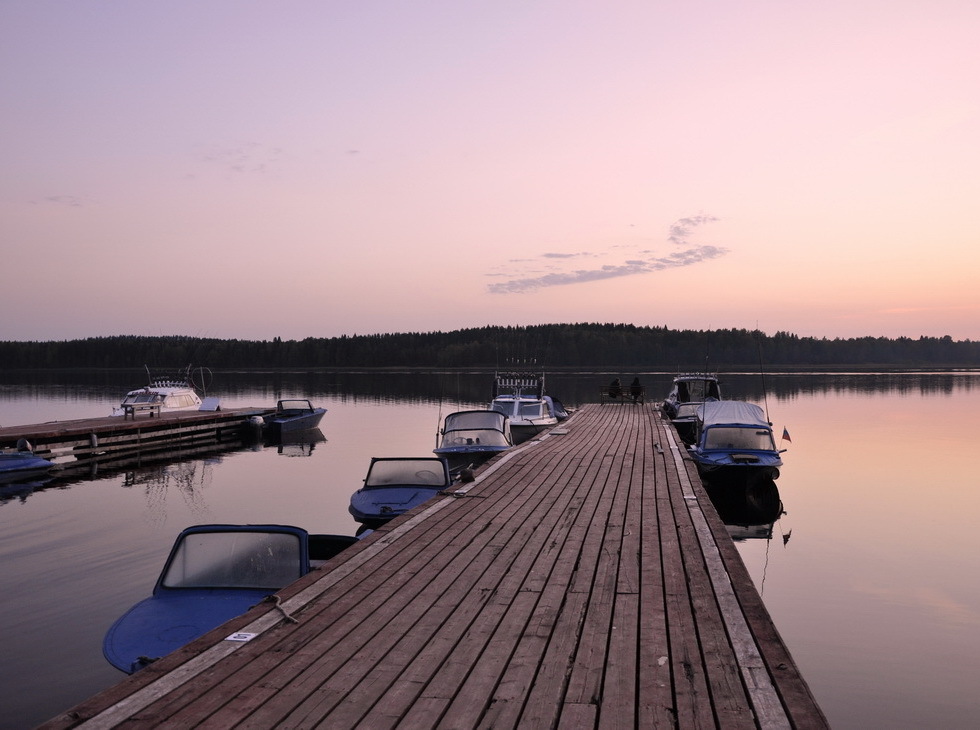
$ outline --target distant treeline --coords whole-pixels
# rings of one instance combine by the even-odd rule
[[[45,342],[0,342],[0,369],[93,368],[173,368],[192,363],[213,369],[320,368],[441,368],[542,369],[627,367],[632,370],[800,368],[881,367],[980,367],[980,341],[955,341],[950,337],[820,339],[779,332],[771,336],[759,331],[740,329],[694,331],[618,324],[583,323],[525,326],[491,326],[447,332],[377,334],[291,340],[228,340],[182,336],[119,336]]]

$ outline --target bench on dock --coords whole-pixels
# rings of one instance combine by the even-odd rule
[[[131,418],[135,421],[137,413],[148,412],[150,417],[159,416],[161,412],[161,404],[157,403],[135,403],[131,404],[124,404],[122,407],[124,416],[124,420]]]

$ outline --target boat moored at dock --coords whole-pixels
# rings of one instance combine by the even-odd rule
[[[327,409],[320,407],[314,407],[309,399],[285,399],[278,401],[275,412],[264,417],[264,425],[269,431],[272,436],[281,436],[285,434],[309,430],[317,428]]]
[[[697,436],[697,410],[702,403],[721,400],[719,381],[716,375],[707,373],[684,373],[674,377],[671,389],[661,405],[661,410],[671,422],[684,444],[693,445]]]
[[[4,483],[35,478],[46,473],[53,467],[53,463],[36,455],[28,449],[0,453],[0,483]]]
[[[151,376],[147,367],[148,382],[146,386],[127,392],[119,406],[112,410],[112,416],[135,417],[137,413],[145,411],[151,415],[168,412],[180,411],[201,410],[204,403],[193,382],[193,377],[190,364],[185,369],[175,374],[156,377]]]
[[[499,373],[495,376],[490,409],[499,412],[508,417],[515,443],[520,443],[567,418],[568,414],[561,402],[546,393],[544,375],[521,373]]]
[[[703,480],[718,483],[745,484],[751,480],[761,478],[776,479],[779,475],[779,468],[782,464],[780,453],[775,444],[771,425],[760,406],[742,401],[708,401],[697,408],[698,432],[696,442],[689,450]]]
[[[477,466],[497,454],[510,448],[513,444],[509,420],[503,413],[491,410],[468,410],[455,412],[446,416],[438,445],[433,451],[436,455],[450,460],[450,471],[469,465]]]
[[[113,666],[130,674],[186,644],[225,622],[242,614],[268,596],[304,576],[318,560],[322,562],[356,541],[356,537],[337,535],[309,535],[305,529],[286,525],[234,525],[213,524],[189,527],[179,534],[150,597],[136,604],[112,624],[103,641],[103,655]]]
[[[447,459],[434,457],[373,457],[363,486],[352,495],[349,510],[354,519],[367,527],[377,527],[421,504],[451,487],[452,480]]]
[[[721,400],[720,384],[717,375],[709,373],[681,373],[674,377],[671,389],[661,405],[663,412],[672,420],[678,416],[677,410],[679,405],[685,403],[700,403]]]

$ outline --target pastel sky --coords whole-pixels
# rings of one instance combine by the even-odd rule
[[[558,322],[620,322],[694,329],[755,328],[823,337],[948,335],[980,340],[980,4],[971,0],[755,0],[493,0],[356,0],[170,0],[1,0],[0,5],[0,207],[2,340],[55,340],[121,334],[283,339]]]

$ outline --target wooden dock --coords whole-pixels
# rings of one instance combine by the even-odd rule
[[[261,605],[45,724],[46,728],[174,727],[409,728],[575,728],[624,727],[823,728],[828,725],[774,625],[674,433],[651,404],[614,407],[592,404],[540,437],[495,458],[454,495],[438,497],[386,526]]]
[[[28,440],[35,455],[56,462],[56,471],[77,470],[88,461],[117,459],[134,454],[148,455],[157,452],[171,452],[176,449],[187,450],[213,444],[241,441],[250,416],[271,414],[275,409],[242,408],[216,411],[177,411],[154,415],[139,415],[133,419],[112,416],[51,422],[31,425],[0,427],[0,449],[14,450],[22,439]]]

